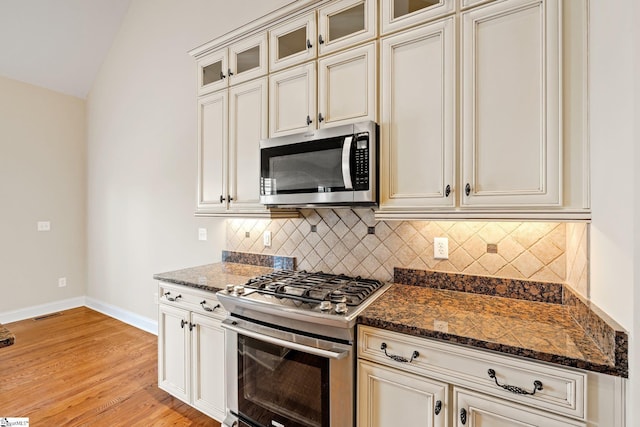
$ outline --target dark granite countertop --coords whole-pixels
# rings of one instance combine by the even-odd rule
[[[0,324],[0,348],[9,346],[13,344],[14,344],[15,338],[15,337],[10,331]]]
[[[416,336],[432,338],[440,340],[561,365],[614,375],[627,377],[626,341],[609,355],[575,319],[567,305],[502,297],[421,286],[394,284],[383,296],[379,298],[360,315],[357,323]],[[615,353],[621,351],[625,354],[619,358]]]
[[[229,262],[220,262],[163,273],[155,274],[153,278],[161,281],[183,285],[209,291],[215,292],[224,288],[226,284],[243,284],[250,278],[272,272],[274,268],[253,265]]]

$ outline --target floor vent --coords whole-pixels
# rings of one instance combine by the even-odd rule
[[[36,317],[33,318],[34,321],[38,321],[47,319],[53,317],[59,316],[63,313],[57,312],[53,313],[52,313]]]

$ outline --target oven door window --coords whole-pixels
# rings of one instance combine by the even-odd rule
[[[238,334],[238,407],[240,416],[257,426],[312,427],[329,427],[329,359],[282,347],[244,336]]]

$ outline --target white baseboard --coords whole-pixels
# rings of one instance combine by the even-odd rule
[[[85,306],[152,334],[157,335],[158,328],[157,321],[139,315],[123,309],[100,301],[90,297],[83,296],[25,308],[8,312],[0,313],[0,324],[4,324],[36,317],[56,312],[70,309]]]
[[[40,316],[47,314],[79,307],[85,306],[85,297],[76,297],[70,299],[62,300],[40,305],[29,307],[8,312],[0,313],[0,323],[4,324]]]
[[[85,297],[85,305],[90,308],[128,324],[155,335],[157,335],[158,327],[157,321],[148,318],[109,304],[100,301],[90,297]]]

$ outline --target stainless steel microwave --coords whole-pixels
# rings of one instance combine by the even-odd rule
[[[331,206],[370,206],[378,204],[378,154],[378,125],[374,122],[368,121],[262,140],[260,144],[261,172],[260,177],[260,203],[276,207]]]

